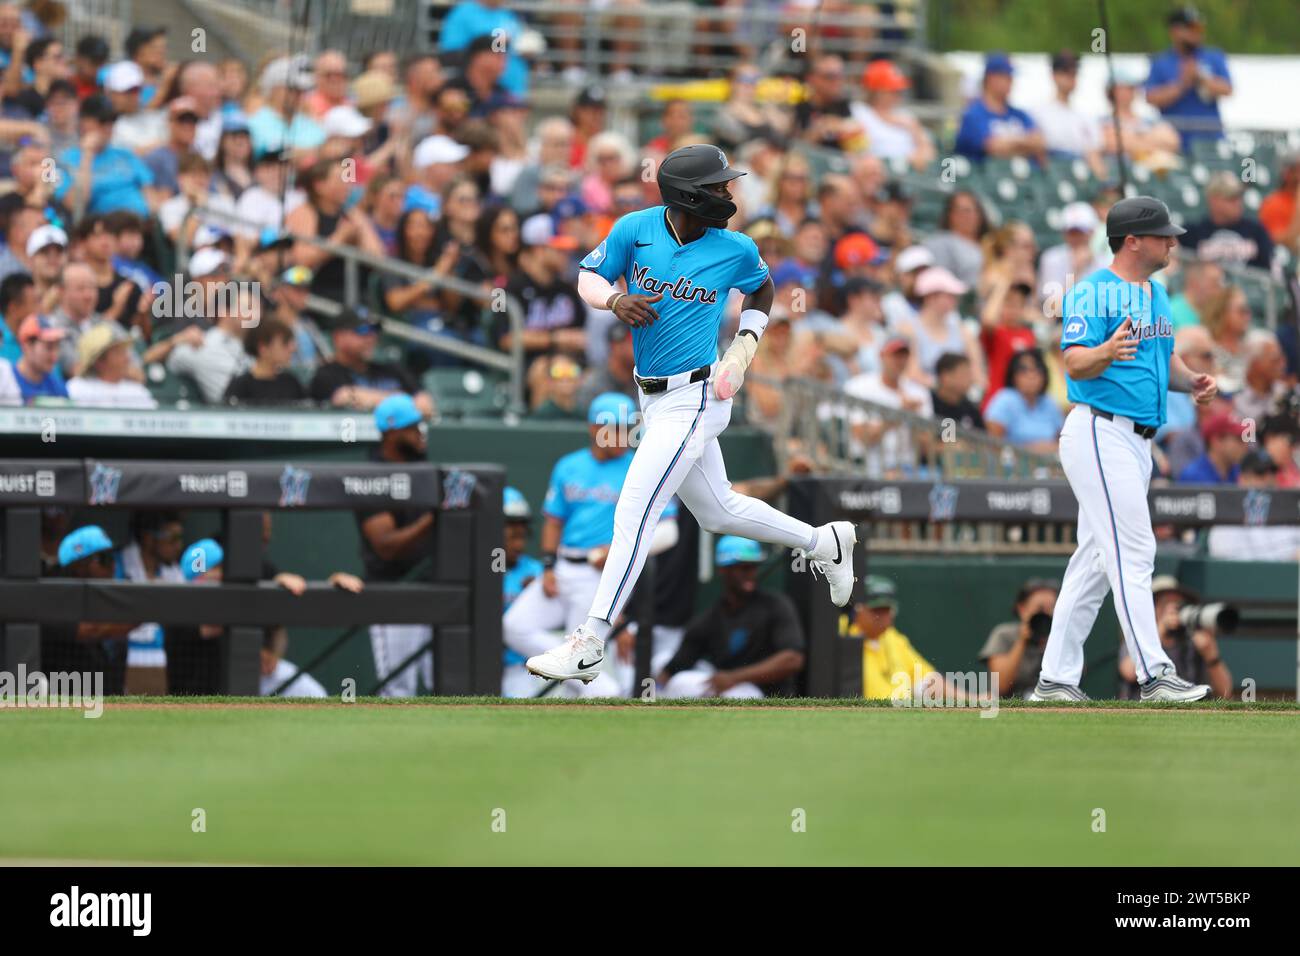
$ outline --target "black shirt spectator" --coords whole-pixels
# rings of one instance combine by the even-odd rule
[[[285,404],[304,401],[308,398],[305,388],[297,377],[286,369],[292,362],[297,342],[295,332],[286,322],[274,317],[268,317],[247,332],[244,342],[244,350],[253,360],[253,366],[231,380],[225,391],[224,400],[231,404],[266,405]]]
[[[1272,261],[1274,244],[1267,230],[1259,221],[1246,215],[1243,202],[1244,186],[1238,177],[1230,171],[1219,171],[1212,176],[1205,190],[1208,213],[1207,219],[1189,225],[1178,241],[1185,247],[1193,251],[1199,259],[1216,262],[1222,265],[1247,265],[1268,270]]]
[[[414,395],[418,390],[418,384],[410,373],[401,364],[370,361],[366,362],[364,369],[356,370],[344,366],[335,361],[323,364],[311,380],[310,395],[313,401],[328,404],[338,388],[346,386],[354,386],[384,391],[403,391]]]
[[[308,397],[306,389],[301,382],[293,373],[285,371],[278,372],[271,379],[262,379],[255,377],[251,371],[247,371],[233,378],[225,393],[227,403],[245,405],[271,405],[290,404],[305,401]]]

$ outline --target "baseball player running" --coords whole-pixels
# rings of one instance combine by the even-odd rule
[[[738,209],[731,199],[729,182],[744,174],[729,167],[724,151],[701,143],[675,150],[662,161],[656,179],[665,204],[634,212],[616,221],[608,237],[581,262],[578,291],[592,308],[609,310],[632,330],[643,430],[616,507],[614,536],[588,616],[561,645],[527,660],[527,670],[545,678],[589,681],[603,659],[605,641],[641,571],[661,513],[675,493],[704,529],[806,551],[813,569],[826,576],[835,605],[846,605],[853,583],[852,556],[857,537],[852,522],[835,522],[815,528],[731,489],[717,438],[730,421],[732,403],[765,330],[775,291],[767,268],[751,238],[725,228]],[[717,360],[717,345],[724,308],[732,288],[745,294],[737,333],[721,360]]]
[[[1189,392],[1198,404],[1209,403],[1218,392],[1214,377],[1192,372],[1173,350],[1173,327],[1166,288],[1149,277],[1167,265],[1181,228],[1172,223],[1167,207],[1157,199],[1141,196],[1121,200],[1111,208],[1105,224],[1114,262],[1079,281],[1064,297],[1062,340],[1069,398],[1075,404],[1062,429],[1059,457],[1078,503],[1077,548],[1069,562],[1060,591],[1038,683],[1030,700],[1088,700],[1078,686],[1084,665],[1083,648],[1108,589],[1114,591],[1117,616],[1146,701],[1192,701],[1204,698],[1211,688],[1181,679],[1162,647],[1157,629],[1151,584],[1156,545],[1146,498],[1152,469],[1151,440],[1166,418],[1167,391]]]

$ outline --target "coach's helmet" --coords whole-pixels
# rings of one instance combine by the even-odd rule
[[[661,197],[667,206],[690,214],[714,227],[723,228],[737,212],[737,205],[733,202],[710,193],[701,187],[727,182],[746,174],[730,167],[725,153],[718,147],[705,144],[697,144],[679,148],[668,155],[660,164],[657,179]]]
[[[1168,207],[1161,200],[1148,196],[1137,196],[1119,200],[1109,210],[1106,222],[1107,237],[1120,238],[1130,235],[1141,236],[1145,235],[1171,237],[1182,235],[1186,230],[1174,224]]]

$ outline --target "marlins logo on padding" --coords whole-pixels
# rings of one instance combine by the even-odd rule
[[[443,491],[443,505],[444,510],[469,508],[473,492],[476,486],[477,480],[474,474],[460,470],[450,470],[444,478]]]
[[[90,505],[112,504],[116,502],[122,473],[120,469],[114,468],[97,463],[90,477],[91,490]]]
[[[279,506],[287,508],[304,506],[307,500],[307,496],[311,475],[310,471],[286,465],[280,479],[281,496]]]

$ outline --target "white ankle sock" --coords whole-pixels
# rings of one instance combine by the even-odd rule
[[[586,626],[603,644],[607,639],[611,628],[610,624],[602,619],[594,617],[589,617],[586,622]]]

